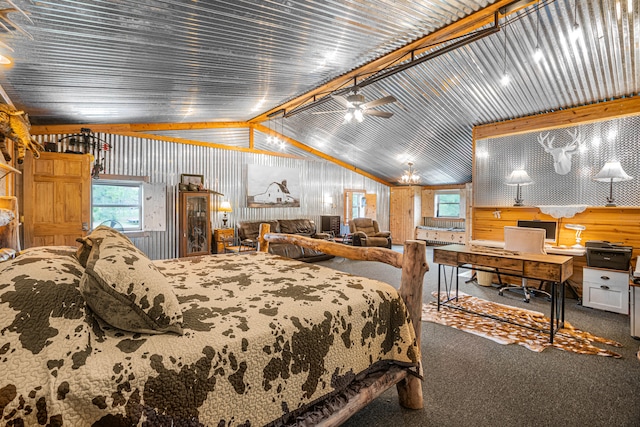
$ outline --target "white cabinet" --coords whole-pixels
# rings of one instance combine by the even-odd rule
[[[419,240],[450,243],[465,244],[466,240],[466,235],[464,231],[452,231],[444,229],[432,229],[416,228],[415,233],[415,238]]]
[[[640,338],[640,285],[634,285],[630,287],[631,298],[630,307],[630,328],[631,336],[638,338]]]
[[[589,267],[583,268],[583,306],[624,314],[628,314],[629,306],[629,273],[625,271],[604,269]]]

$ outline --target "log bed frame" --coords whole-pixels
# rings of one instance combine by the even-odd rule
[[[386,248],[366,247],[355,247],[324,240],[289,234],[270,233],[270,225],[263,223],[260,228],[260,235],[258,239],[258,251],[268,252],[270,242],[277,243],[290,243],[320,251],[329,254],[354,260],[375,261],[386,263],[402,270],[400,287],[398,291],[406,306],[410,316],[415,333],[419,351],[421,338],[422,293],[424,275],[429,269],[426,259],[426,245],[425,241],[407,240],[404,244],[404,253],[396,252]],[[361,389],[358,393],[351,397],[341,409],[329,415],[316,425],[325,427],[341,425],[354,414],[376,398],[390,387],[396,384],[400,406],[412,409],[423,409],[422,380],[408,373],[404,370],[395,370],[383,374],[370,385]],[[422,377],[422,363],[418,370]]]

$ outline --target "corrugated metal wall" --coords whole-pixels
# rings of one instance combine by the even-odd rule
[[[182,173],[204,175],[205,187],[225,195],[217,200],[229,200],[234,211],[229,214],[229,226],[234,227],[239,220],[253,220],[307,218],[314,220],[319,227],[321,215],[343,215],[343,188],[362,189],[377,195],[377,218],[382,227],[389,228],[389,187],[326,161],[280,157],[192,145],[107,134],[95,134],[100,138],[112,144],[113,149],[106,154],[105,174],[149,176],[151,183],[166,183],[167,201],[167,227],[165,232],[149,232],[148,237],[132,238],[135,245],[153,259],[171,258],[178,256],[178,184]],[[246,208],[246,190],[247,166],[250,164],[299,169],[301,188],[301,208]],[[212,228],[222,227],[222,213],[212,212]],[[39,142],[56,141],[67,135],[48,135],[39,137]],[[68,146],[67,140],[58,144],[58,150],[63,151],[67,149],[78,150],[78,146]],[[326,196],[332,196],[334,206],[324,203]],[[215,142],[225,143],[219,139]]]
[[[618,206],[640,206],[640,117],[634,116],[565,128],[480,140],[476,142],[476,174],[474,178],[476,206],[512,206],[517,188],[506,186],[505,180],[514,169],[525,168],[534,183],[521,188],[524,202],[528,206],[586,204],[592,206],[603,206],[609,193],[609,184],[592,180],[608,160],[619,160],[626,173],[635,179],[613,184],[613,195]],[[538,141],[539,136],[549,135],[549,139],[554,138],[553,147],[563,147],[572,140],[570,133],[578,131],[583,141],[579,150],[572,155],[570,172],[562,176],[554,171],[554,158],[545,151]]]

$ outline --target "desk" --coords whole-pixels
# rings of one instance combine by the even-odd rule
[[[561,247],[555,246],[545,246],[545,251],[549,254],[557,255],[578,256],[582,256],[586,255],[586,248]],[[472,240],[468,243],[471,245],[475,245],[498,248],[504,248],[504,241],[482,240]]]
[[[573,273],[573,258],[569,256],[534,254],[521,254],[501,249],[484,248],[482,249],[468,245],[453,244],[434,248],[433,257],[434,262],[439,264],[438,279],[438,311],[441,303],[456,308],[448,302],[458,299],[458,267],[466,267],[481,271],[498,271],[502,274],[524,278],[548,281],[552,283],[551,296],[551,309],[549,331],[550,343],[553,343],[553,338],[558,329],[564,326],[565,291],[564,283]],[[455,267],[455,297],[451,296],[453,284],[453,276],[448,284],[445,273],[445,285],[446,299],[441,302],[440,296],[442,272],[446,266]],[[558,293],[558,283],[561,287]]]

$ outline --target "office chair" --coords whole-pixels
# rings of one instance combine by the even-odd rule
[[[544,247],[546,232],[544,229],[507,226],[504,229],[504,234],[505,250],[514,251],[522,253],[539,254],[546,254]],[[527,285],[527,278],[522,278],[521,285],[507,285],[503,286],[498,289],[498,294],[502,296],[504,290],[518,289],[522,289],[524,293],[524,302],[530,302],[530,293],[538,293],[546,295],[550,300],[551,294],[541,289],[544,283],[542,280],[538,288],[532,288]]]

